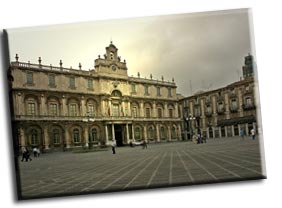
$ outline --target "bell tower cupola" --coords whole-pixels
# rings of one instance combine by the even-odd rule
[[[127,70],[126,61],[121,61],[121,57],[119,56],[118,55],[118,48],[114,45],[112,41],[111,41],[109,46],[106,47],[106,54],[104,54],[104,58],[100,58],[102,57],[99,54],[98,59],[95,60],[95,71],[101,74],[109,75],[111,76],[114,74],[118,76],[119,75],[123,76],[127,76]]]

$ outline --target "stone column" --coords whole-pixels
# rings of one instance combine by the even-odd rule
[[[71,146],[71,142],[69,130],[67,127],[65,131],[65,136],[66,148],[70,148]]]
[[[152,116],[153,118],[157,117],[156,108],[156,104],[157,103],[153,102],[153,112]]]
[[[235,136],[234,127],[234,125],[232,125],[231,128],[232,136]]]
[[[88,125],[85,125],[84,129],[84,133],[85,147],[88,147],[89,141],[89,132]]]
[[[166,119],[168,116],[168,110],[167,103],[165,103],[164,106],[164,115],[163,115]]]
[[[134,125],[132,123],[132,140],[135,141],[135,134],[134,129]]]
[[[168,129],[168,141],[171,141],[171,126],[169,124]]]
[[[239,88],[238,90],[238,103],[237,101],[238,105],[239,116],[242,117],[243,117],[244,112],[242,107],[243,103],[243,99],[242,92]]]
[[[26,142],[25,133],[23,128],[20,128],[19,131],[19,138],[21,146],[22,147],[26,147]]]
[[[156,132],[157,138],[157,142],[160,142],[160,135],[159,128],[159,124],[156,124]]]
[[[87,114],[86,109],[86,105],[84,96],[82,96],[81,99],[81,104],[80,102],[81,107],[80,110],[81,108],[80,115],[82,116],[86,116],[86,112]]]
[[[66,116],[67,115],[67,111],[66,100],[65,96],[63,95],[61,99],[61,116]]]
[[[45,149],[48,150],[49,148],[49,139],[48,130],[47,126],[44,126],[43,134],[44,136],[44,141]]]
[[[112,139],[115,140],[115,135],[114,124],[112,124]]]
[[[127,113],[127,114],[130,118],[131,116],[131,104],[128,100]]]
[[[181,139],[181,126],[182,125],[178,124],[178,137],[180,141]]]
[[[229,98],[227,92],[224,97],[225,99],[225,105],[226,115],[226,119],[230,119],[230,111]]]
[[[126,129],[127,139],[127,143],[128,145],[130,141],[129,140],[129,134],[128,123],[126,125]]]
[[[105,144],[108,145],[109,144],[108,133],[108,128],[106,123],[105,126],[105,135],[106,139]]]
[[[40,99],[40,111],[39,115],[47,115],[46,105],[46,101],[45,96],[44,94],[41,94]]]
[[[179,116],[178,111],[178,105],[179,104],[175,103],[175,113],[174,117],[177,118],[179,117],[178,114]]]
[[[142,100],[140,103],[140,117],[144,117],[144,104]]]
[[[109,98],[108,102],[108,106],[107,113],[108,116],[112,116],[113,113],[112,110],[111,100]],[[109,111],[110,108],[110,114],[108,113]]]
[[[144,128],[144,139],[147,143],[147,129],[145,125]]]

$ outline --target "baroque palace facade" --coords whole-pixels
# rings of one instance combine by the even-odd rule
[[[8,74],[10,87],[12,120],[14,135],[17,139],[17,147],[31,147],[36,146],[44,150],[55,149],[61,150],[65,148],[84,147],[91,145],[103,146],[108,145],[112,139],[116,140],[118,146],[127,145],[131,141],[139,141],[144,139],[148,142],[156,142],[181,140],[181,127],[182,119],[180,115],[176,90],[177,86],[174,81],[154,80],[151,75],[150,78],[141,78],[139,72],[137,77],[128,77],[126,61],[122,61],[118,54],[118,49],[111,43],[106,49],[106,53],[103,58],[99,56],[95,61],[95,69],[84,71],[79,63],[79,69],[64,68],[61,60],[59,67],[42,65],[40,56],[37,64],[19,62],[19,58],[16,54],[16,61],[11,63]]]
[[[224,137],[239,136],[239,132],[241,128],[244,130],[245,135],[249,135],[252,128],[258,130],[257,123],[258,98],[255,96],[257,93],[257,85],[254,76],[254,63],[252,55],[245,56],[245,63],[242,69],[243,75],[243,79],[218,89],[197,93],[192,96],[184,98],[179,101],[179,105],[181,109],[182,125],[182,137],[189,141],[195,133],[200,133],[207,138],[219,138]]]

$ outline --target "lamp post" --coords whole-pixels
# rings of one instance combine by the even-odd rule
[[[192,137],[190,137],[194,135],[193,134],[192,121],[196,119],[196,117],[195,117],[190,114],[189,115],[188,117],[187,115],[185,119],[187,124],[188,139],[188,140],[192,140]]]

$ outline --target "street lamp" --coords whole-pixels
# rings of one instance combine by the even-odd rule
[[[188,115],[190,116],[186,116],[185,121],[186,119],[187,127],[187,131],[189,132],[188,135],[188,140],[191,140],[191,134],[193,137],[193,134],[192,121],[196,119],[196,117],[195,117],[190,114]]]

